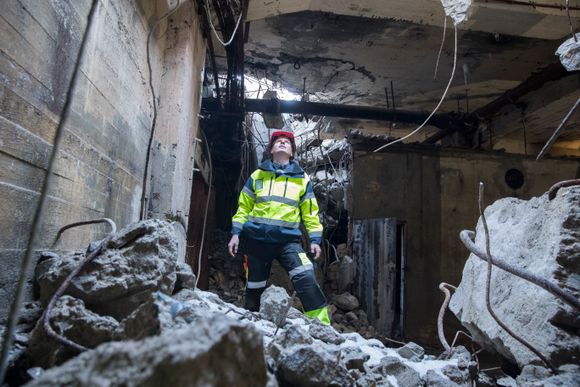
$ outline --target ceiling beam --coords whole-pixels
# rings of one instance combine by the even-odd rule
[[[244,114],[250,112],[254,112],[272,114],[278,114],[285,113],[347,118],[354,119],[420,124],[428,117],[429,112],[394,111],[381,108],[367,106],[345,105],[312,102],[292,101],[276,99],[245,99],[244,106],[246,107],[244,112],[221,111],[215,98],[204,98],[202,101],[202,108],[205,112],[213,115],[230,117]],[[434,114],[426,125],[444,129],[452,128],[457,129],[462,129],[461,116],[454,114]]]

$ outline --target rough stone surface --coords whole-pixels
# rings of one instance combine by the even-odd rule
[[[94,385],[109,386],[113,385],[140,386],[219,386],[250,386],[265,385],[267,380],[263,351],[261,334],[250,326],[222,317],[217,316],[209,319],[200,319],[194,324],[154,337],[138,342],[106,343],[95,350],[84,353],[60,367],[49,370],[28,385],[33,386],[53,386],[58,385],[79,386]]]
[[[558,367],[558,374],[554,375],[550,370],[540,366],[528,365],[523,368],[521,374],[516,379],[517,385],[520,387],[545,387],[568,386],[576,386],[580,385],[580,366],[569,364]]]
[[[561,64],[565,67],[567,71],[573,71],[580,70],[580,33],[576,33],[577,43],[573,37],[568,39],[563,43],[559,46],[555,54],[559,57]]]
[[[261,296],[260,315],[265,319],[272,322],[278,326],[282,326],[285,322],[287,313],[289,309],[291,300],[285,289],[277,286],[269,286]]]
[[[294,346],[284,352],[279,361],[277,375],[282,384],[302,386],[337,386],[352,385],[354,381],[352,379],[345,368],[340,365],[336,358],[332,357],[329,353],[313,346]]]
[[[421,378],[418,372],[413,369],[396,358],[391,356],[386,356],[381,360],[379,365],[374,368],[374,371],[382,374],[386,376],[391,375],[395,377],[399,385],[404,386],[417,386],[421,384]]]
[[[82,300],[65,295],[57,301],[52,311],[50,320],[52,328],[59,334],[76,343],[88,348],[93,348],[102,343],[112,340],[119,323],[111,317],[101,316],[86,309]],[[37,324],[32,332],[27,352],[27,357],[31,366],[39,366],[45,368],[59,364],[78,354],[76,351],[55,341],[47,335],[42,325],[42,320],[38,320]]]
[[[195,289],[196,281],[196,277],[192,270],[190,265],[184,262],[178,262],[176,268],[176,280],[174,290],[175,293],[183,289]]]
[[[88,308],[100,314],[114,316],[118,321],[128,315],[142,303],[152,292],[159,291],[168,294],[172,293],[176,278],[175,270],[177,255],[177,248],[173,227],[167,222],[154,219],[132,224],[118,232],[115,237],[115,243],[86,265],[81,272],[72,282],[67,291],[70,295],[83,300]],[[39,286],[41,302],[45,305],[50,297],[64,279],[78,264],[85,254],[78,253],[59,257],[52,256],[41,261],[36,268],[36,279]]]
[[[350,311],[355,309],[359,307],[359,302],[357,298],[351,294],[347,292],[337,295],[332,298],[332,303],[336,305],[339,308],[345,311]]]
[[[445,14],[453,19],[455,25],[458,25],[467,20],[468,18],[472,1],[470,0],[440,0],[444,8]]]
[[[329,326],[325,325],[321,323],[317,319],[312,322],[309,328],[309,334],[314,338],[322,341],[328,344],[333,344],[337,345],[342,343],[346,340],[342,336],[337,333],[336,330]]]
[[[425,355],[425,351],[422,347],[417,344],[413,342],[409,342],[402,347],[397,349],[397,353],[404,358],[409,359],[414,361],[418,361]]]
[[[371,358],[368,354],[363,352],[360,348],[356,347],[345,347],[341,349],[341,360],[344,364],[347,369],[356,369],[360,371],[364,371],[364,363]]]
[[[486,218],[489,226],[492,256],[502,259],[514,266],[527,270],[564,288],[577,297],[580,293],[579,269],[580,253],[580,187],[561,188],[555,199],[549,202],[547,195],[527,201],[511,198],[498,200],[486,209]],[[492,276],[491,301],[495,312],[505,323],[537,349],[556,366],[580,361],[580,339],[577,334],[578,316],[572,309],[550,293],[527,281],[494,267]],[[535,355],[500,328],[487,311],[485,304],[485,278],[488,264],[472,254],[465,265],[462,280],[450,303],[450,308],[470,332],[473,338],[485,348],[499,353],[512,362],[522,367],[527,364],[539,361]],[[477,226],[476,245],[485,252],[483,227],[480,219]]]
[[[422,378],[425,386],[434,387],[456,387],[461,385],[446,378],[440,374],[430,369]],[[468,387],[471,384],[465,384],[464,386]]]
[[[140,340],[190,323],[199,316],[192,307],[162,293],[158,292],[150,296],[150,299],[142,305],[122,321],[117,331],[116,338],[121,339]]]
[[[348,256],[345,256],[340,259],[339,266],[338,279],[337,283],[339,292],[343,292],[349,290],[354,281],[355,276],[356,266],[352,258]]]

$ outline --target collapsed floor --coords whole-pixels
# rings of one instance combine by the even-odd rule
[[[286,289],[272,286],[264,293],[260,313],[254,313],[240,308],[244,283],[241,264],[225,254],[226,234],[218,234],[212,259],[211,285],[215,293],[196,289],[196,279],[188,265],[177,261],[177,245],[173,227],[168,222],[149,220],[131,225],[82,252],[60,256],[50,251],[44,254],[35,271],[38,301],[26,305],[20,318],[10,362],[9,384],[38,386],[61,385],[163,385],[320,386],[337,385],[434,386],[572,386],[580,384],[578,317],[577,309],[552,294],[503,270],[494,269],[492,304],[500,316],[547,359],[546,365],[492,321],[486,310],[483,288],[486,263],[472,254],[465,266],[463,279],[451,301],[451,309],[461,320],[476,346],[495,352],[499,363],[513,364],[512,369],[496,367],[487,370],[478,360],[481,352],[454,345],[446,351],[429,354],[416,343],[397,344],[377,334],[367,323],[355,297],[347,293],[328,294],[333,312],[333,327],[310,320],[294,307]],[[552,200],[547,195],[526,201],[511,198],[499,200],[486,210],[493,260],[509,260],[510,264],[533,272],[573,297],[571,303],[578,302],[580,245],[580,187],[561,188]],[[65,295],[56,300],[52,295],[87,253],[96,255],[71,282]],[[480,219],[474,244],[480,249],[485,249],[483,225]],[[48,304],[50,325],[55,332],[48,337],[41,314]],[[340,268],[350,259],[345,248],[335,267]]]

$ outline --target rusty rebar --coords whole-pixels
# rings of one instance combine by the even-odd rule
[[[568,112],[552,135],[546,143],[536,158],[536,161],[540,160],[549,150],[556,140],[560,134],[560,133],[569,119],[580,103],[580,98],[578,98],[575,103]]]
[[[66,278],[61,284],[55,293],[51,298],[42,317],[43,321],[43,327],[48,335],[57,341],[74,349],[80,352],[87,350],[87,348],[72,341],[54,331],[50,325],[50,315],[56,302],[64,293],[70,284],[73,278],[81,271],[84,266],[103,251],[109,244],[112,241],[115,234],[111,233],[99,243],[95,250],[86,255],[85,257],[77,266]]]
[[[454,290],[456,290],[456,287],[447,283],[443,282],[439,284],[439,288],[444,294],[445,298],[443,303],[440,309],[437,320],[438,336],[440,341],[442,345],[445,349],[445,352],[451,352],[452,349],[445,338],[443,326],[443,320],[445,312],[449,304],[451,295],[447,287],[451,287]]]
[[[479,210],[483,224],[485,239],[487,263],[486,290],[485,294],[487,310],[499,326],[503,328],[507,333],[531,351],[538,357],[556,374],[558,373],[555,367],[535,348],[528,342],[513,331],[502,321],[501,321],[492,308],[490,299],[491,287],[491,280],[493,264],[493,259],[490,252],[490,244],[489,231],[483,208],[483,202],[484,184],[480,181],[479,190]]]
[[[116,233],[117,228],[115,222],[108,218],[97,219],[93,220],[76,222],[64,226],[58,231],[56,236],[52,245],[54,247],[58,241],[63,232],[71,228],[77,227],[90,224],[108,223],[111,228],[110,232],[111,234]]]
[[[516,267],[497,257],[493,257],[492,260],[493,265],[510,273],[528,281],[542,288],[572,307],[580,310],[580,300],[572,294],[561,288],[552,282],[523,269]],[[473,241],[475,234],[475,232],[468,230],[463,230],[460,234],[460,239],[469,251],[482,260],[487,261],[486,253],[478,248]]]
[[[553,185],[549,190],[548,193],[548,198],[551,202],[556,196],[559,189],[562,188],[576,185],[580,185],[580,179],[571,179],[573,180],[568,180],[562,181]]]

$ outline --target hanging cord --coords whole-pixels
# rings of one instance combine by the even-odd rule
[[[434,81],[437,77],[438,67],[440,60],[440,58],[444,44],[446,35],[447,23],[447,17],[445,14],[444,19],[443,34],[442,39],[437,58],[434,73]]]
[[[575,33],[574,34],[574,29],[572,23],[569,10],[569,0],[566,0],[565,5],[568,19],[570,28],[570,32],[573,38],[576,43],[578,42],[578,40]]]
[[[88,38],[98,6],[98,0],[93,0],[91,6],[87,19],[87,24],[76,59],[76,62],[69,83],[64,105],[61,111],[60,118],[55,134],[52,150],[46,171],[46,176],[43,182],[36,210],[31,226],[31,230],[26,249],[25,255],[21,263],[21,269],[13,302],[11,306],[10,312],[6,329],[5,328],[2,344],[2,353],[0,359],[0,382],[4,381],[6,374],[8,360],[10,347],[12,346],[13,336],[18,320],[21,305],[23,300],[27,274],[29,271],[32,260],[33,249],[36,245],[37,237],[39,233],[47,195],[52,179],[54,166],[70,111],[70,107],[73,99],[73,92],[76,87],[82,59],[84,55]]]
[[[486,300],[486,308],[490,314],[500,327],[501,327],[511,336],[531,351],[538,357],[556,374],[558,374],[558,372],[554,366],[535,348],[529,343],[510,329],[505,323],[501,321],[492,308],[490,299],[491,287],[491,280],[493,261],[490,249],[490,244],[489,231],[483,208],[484,184],[480,181],[479,190],[479,210],[482,220],[485,238],[487,265],[486,288],[485,296]]]
[[[201,261],[204,244],[204,240],[205,236],[206,226],[209,204],[211,195],[213,168],[211,155],[210,148],[208,143],[207,136],[204,136],[204,142],[206,146],[208,161],[209,159],[209,165],[210,167],[208,180],[208,193],[206,201],[202,232],[197,264],[197,274],[195,282],[195,288],[197,288],[201,272]]]
[[[445,90],[439,102],[435,108],[431,113],[420,126],[410,133],[408,135],[386,144],[374,150],[374,152],[377,152],[384,148],[392,145],[396,143],[401,142],[410,137],[422,129],[436,112],[444,100],[448,91],[453,80],[456,68],[457,60],[457,27],[454,23],[454,56],[452,72],[449,80]]]
[[[227,42],[222,41],[217,32],[212,22],[212,20],[209,8],[209,1],[211,0],[207,0],[204,5],[204,9],[205,9],[210,26],[214,34],[217,39],[223,46],[227,46],[232,43],[242,18],[243,13],[241,10],[233,32],[230,38]]]
[[[140,220],[144,220],[146,211],[145,206],[147,187],[147,182],[151,151],[155,131],[157,116],[157,106],[155,90],[153,84],[153,79],[151,62],[150,45],[151,36],[161,22],[175,12],[181,4],[181,0],[178,0],[176,6],[164,14],[156,21],[147,35],[146,50],[146,54],[149,77],[149,84],[152,97],[153,113],[152,121],[148,143],[145,165],[142,183],[141,203],[140,214]]]

